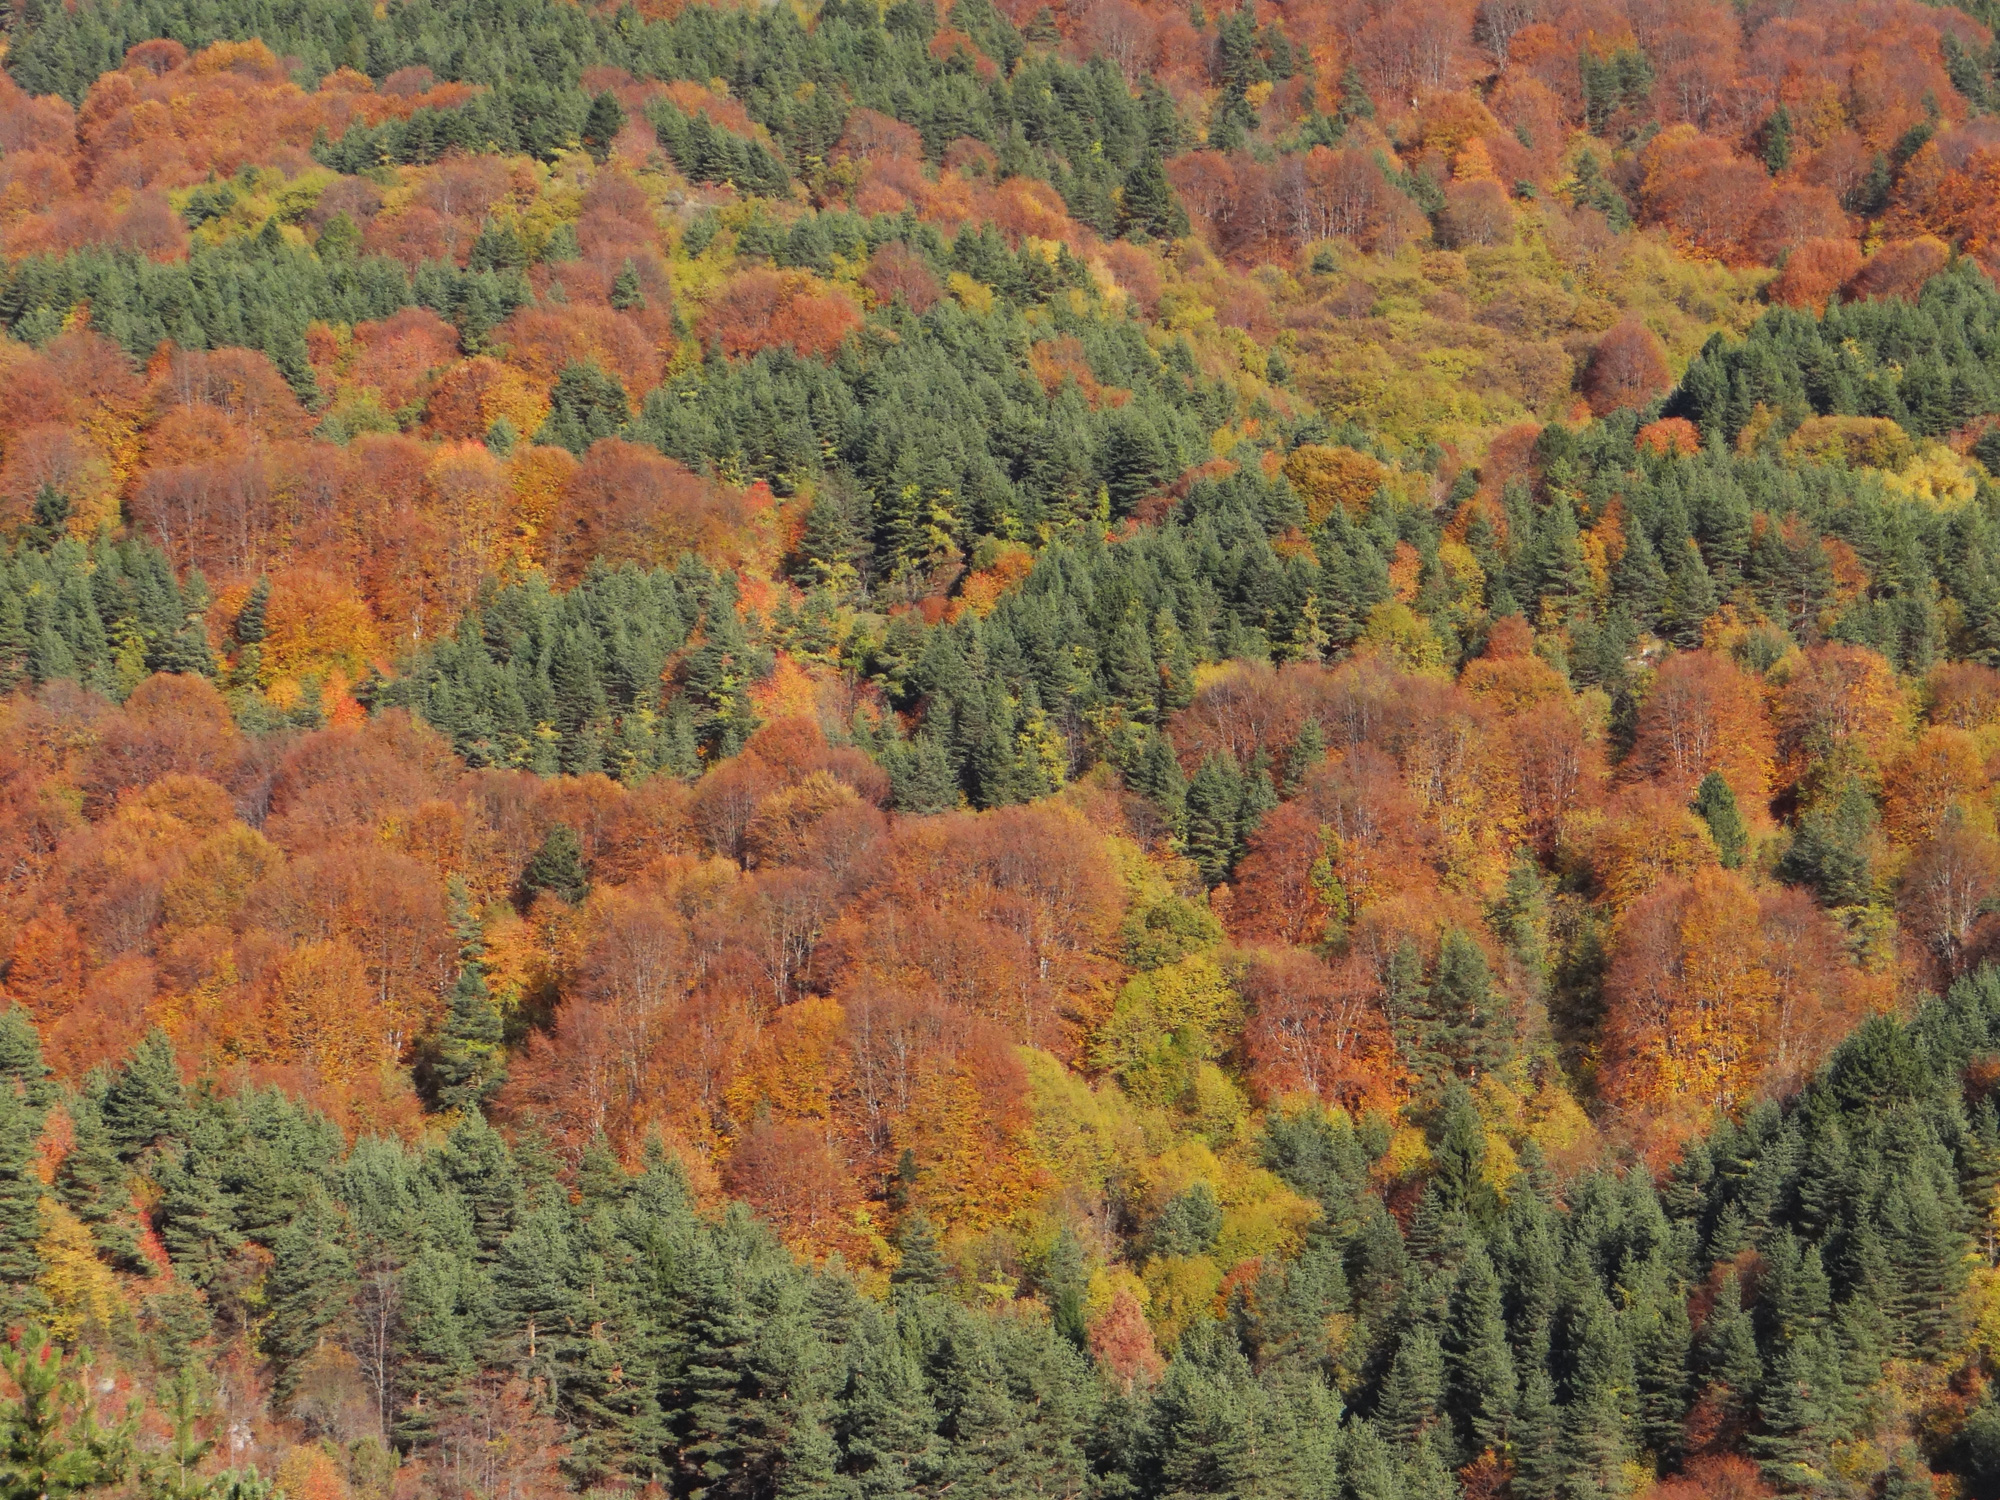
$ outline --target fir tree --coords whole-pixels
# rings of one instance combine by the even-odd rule
[[[96,1099],[84,1094],[73,1099],[67,1107],[72,1126],[72,1143],[56,1173],[53,1185],[57,1199],[87,1227],[99,1254],[122,1271],[142,1272],[150,1268],[141,1251],[135,1224],[131,1186],[126,1169],[116,1153]]]
[[[323,1193],[309,1193],[300,1211],[272,1242],[272,1263],[266,1290],[268,1313],[262,1332],[263,1345],[277,1369],[277,1389],[281,1398],[292,1390],[300,1365],[344,1314],[344,1301],[354,1279],[354,1262],[341,1241],[341,1226],[335,1208]]]
[[[1121,230],[1129,234],[1135,231],[1163,240],[1177,239],[1188,233],[1188,218],[1168,183],[1159,154],[1149,150],[1125,177],[1120,208]]]
[[[1439,1418],[1445,1394],[1445,1357],[1436,1333],[1427,1326],[1417,1326],[1399,1338],[1379,1402],[1375,1420],[1386,1437],[1405,1447],[1414,1443],[1419,1435]]]
[[[56,1341],[32,1326],[17,1341],[0,1349],[0,1366],[19,1395],[0,1401],[0,1494],[11,1500],[59,1500],[119,1486],[126,1480],[133,1460],[134,1418],[107,1427],[98,1422],[88,1371],[72,1365]]]
[[[120,1158],[130,1162],[148,1148],[176,1132],[186,1106],[186,1095],[172,1043],[164,1031],[156,1027],[142,1040],[122,1069],[113,1076],[101,1105],[103,1120]]]
[[[601,165],[607,160],[612,144],[626,121],[626,113],[615,95],[607,90],[597,94],[592,101],[581,132],[581,140],[593,160]]]
[[[1460,1452],[1469,1458],[1487,1450],[1503,1452],[1517,1393],[1516,1377],[1504,1319],[1501,1288],[1491,1260],[1476,1244],[1462,1263],[1446,1317],[1443,1345],[1447,1381],[1446,1406],[1456,1427]]]
[[[898,1239],[900,1258],[890,1277],[891,1286],[919,1295],[940,1290],[951,1280],[949,1268],[938,1247],[934,1229],[927,1215],[919,1211],[906,1220]]]
[[[1748,832],[1729,784],[1718,771],[1710,771],[1699,785],[1692,808],[1704,821],[1716,846],[1720,862],[1724,868],[1733,869],[1740,867],[1747,849]]]
[[[486,981],[483,937],[469,910],[469,899],[462,881],[454,876],[450,895],[460,939],[460,972],[447,1002],[447,1013],[430,1062],[432,1092],[437,1108],[443,1111],[475,1110],[483,1107],[504,1082],[503,1023]]]
[[[1211,755],[1205,760],[1186,790],[1186,850],[1208,884],[1215,885],[1226,879],[1234,864],[1244,791],[1243,778],[1233,761],[1222,755]]]
[[[43,1190],[36,1171],[39,1122],[17,1094],[0,1088],[0,1312],[9,1323],[36,1316],[47,1310],[37,1279],[44,1270],[39,1249],[42,1229],[39,1205]]]
[[[25,1009],[16,1003],[0,1010],[0,1088],[8,1088],[17,1095],[32,1115],[39,1117],[54,1102],[55,1094],[51,1071],[43,1055],[38,1031]]]
[[[521,902],[524,906],[532,903],[536,895],[546,891],[572,906],[579,904],[589,892],[589,881],[583,863],[581,843],[574,829],[565,824],[557,824],[551,827],[522,873],[519,884]]]
[[[611,307],[620,311],[644,309],[646,302],[635,264],[631,259],[627,258],[614,280],[609,299]]]

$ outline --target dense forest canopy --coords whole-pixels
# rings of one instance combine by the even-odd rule
[[[2000,1496],[2000,209],[2000,15],[1987,1],[1640,5],[1617,0],[1090,0],[752,6],[555,0],[21,0],[0,21],[0,1496],[144,1495],[149,1500],[539,1500],[543,1497],[1555,1500]]]

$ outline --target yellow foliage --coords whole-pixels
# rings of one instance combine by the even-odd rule
[[[506,467],[513,492],[514,547],[523,563],[542,565],[547,559],[545,538],[577,466],[577,460],[566,450],[555,446],[519,446]]]
[[[1368,615],[1359,643],[1360,648],[1374,650],[1405,671],[1437,675],[1445,671],[1444,648],[1429,623],[1402,602],[1385,602],[1374,607]]]
[[[39,1204],[42,1223],[39,1252],[45,1268],[38,1282],[50,1306],[49,1331],[60,1339],[71,1340],[88,1331],[108,1329],[126,1313],[116,1276],[97,1257],[88,1229],[66,1208],[51,1198],[43,1198]]]
[[[192,851],[181,871],[165,882],[162,897],[168,928],[181,929],[212,923],[225,925],[239,908],[248,889],[283,860],[279,850],[258,832],[240,823],[232,823],[210,835]]]
[[[1429,1169],[1431,1158],[1428,1144],[1422,1129],[1405,1125],[1392,1133],[1388,1150],[1381,1162],[1379,1170],[1391,1181],[1404,1180]]]
[[[1211,1257],[1161,1257],[1148,1263],[1141,1276],[1147,1295],[1143,1303],[1157,1343],[1165,1350],[1175,1345],[1183,1332],[1197,1320],[1209,1316],[1224,1273],[1220,1265]]]
[[[1337,506],[1354,515],[1363,514],[1391,471],[1378,460],[1349,447],[1302,443],[1287,456],[1282,470],[1306,508],[1309,520],[1316,526],[1327,518]]]
[[[1121,990],[1110,1017],[1099,1030],[1094,1047],[1096,1065],[1116,1075],[1132,1097],[1146,1104],[1163,1105],[1179,1097],[1194,1082],[1193,1065],[1218,1057],[1241,1018],[1241,1002],[1215,959],[1206,955],[1194,955],[1161,968],[1134,976]]]
[[[1894,421],[1880,418],[1830,416],[1808,418],[1785,441],[1786,454],[1804,457],[1816,462],[1839,462],[1854,467],[1898,469],[1912,457],[1915,449],[1908,434]]]
[[[1292,1256],[1298,1253],[1309,1225],[1321,1215],[1320,1205],[1275,1182],[1265,1196],[1226,1208],[1215,1254],[1221,1263],[1227,1265],[1264,1256]]]
[[[351,1500],[352,1492],[339,1463],[322,1448],[301,1446],[292,1449],[278,1468],[275,1487],[290,1500]]]
[[[369,606],[349,587],[328,573],[296,568],[275,576],[267,611],[267,636],[262,647],[261,680],[268,684],[283,678],[301,678],[337,670],[351,681],[361,677],[381,649],[380,637]]]
[[[1890,494],[1915,501],[1937,512],[1953,512],[1971,503],[1977,497],[1978,481],[1969,460],[1938,444],[1914,456],[1896,472],[1883,475],[1883,486]]]
[[[977,281],[964,272],[952,272],[947,278],[947,289],[967,310],[983,316],[991,313],[995,300],[993,288]]]

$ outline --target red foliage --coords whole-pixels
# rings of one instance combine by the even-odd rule
[[[1584,373],[1583,390],[1594,414],[1602,416],[1618,409],[1643,406],[1670,387],[1673,380],[1659,336],[1635,319],[1628,318],[1612,328],[1596,346]]]
[[[716,343],[729,355],[746,356],[768,347],[787,346],[802,356],[828,358],[846,337],[861,326],[861,317],[850,299],[838,291],[822,291],[812,276],[759,268],[737,274],[704,312],[698,328],[704,340]]]
[[[650,565],[667,564],[686,551],[712,554],[743,517],[739,495],[698,476],[649,447],[608,438],[592,446],[573,478],[547,544],[550,570],[566,582],[580,576],[593,558]]]

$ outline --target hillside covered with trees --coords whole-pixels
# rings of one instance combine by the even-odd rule
[[[2000,14],[1987,2],[1191,1],[576,5],[568,0],[20,0],[0,21],[0,1496],[226,1500],[889,1499],[1386,1500],[2000,1497]]]

